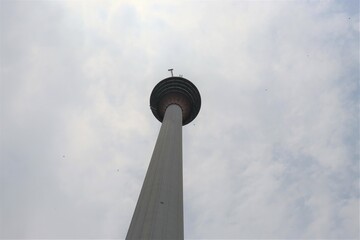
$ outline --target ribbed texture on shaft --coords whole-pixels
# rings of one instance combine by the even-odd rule
[[[182,165],[182,109],[177,105],[170,105],[166,110],[162,124],[154,150],[141,191],[131,223],[127,234],[126,239],[184,239],[183,216],[183,188]]]

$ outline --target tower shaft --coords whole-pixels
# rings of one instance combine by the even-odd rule
[[[140,194],[126,238],[127,239],[184,239],[183,209],[183,187],[182,164],[182,110],[177,104],[173,104],[167,107],[162,124],[153,153]]]

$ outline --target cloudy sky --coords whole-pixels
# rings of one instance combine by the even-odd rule
[[[202,108],[197,118],[183,129],[184,151],[184,192],[185,238],[193,239],[359,239],[359,4],[356,0],[338,1],[102,1],[14,1],[0,0],[0,15],[0,238],[125,238],[160,126],[149,109],[149,96],[156,83],[170,75],[167,68],[174,68],[174,75],[181,74],[197,86],[202,95]]]

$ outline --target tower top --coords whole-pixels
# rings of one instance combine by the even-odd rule
[[[162,122],[166,109],[169,105],[174,104],[178,105],[182,109],[183,121],[183,125],[187,124],[194,120],[200,110],[201,104],[201,98],[200,94],[198,90],[194,84],[188,80],[182,77],[174,77],[172,76],[161,81],[155,86],[151,94],[150,99],[150,107],[155,117],[161,122]]]

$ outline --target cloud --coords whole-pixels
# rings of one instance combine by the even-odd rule
[[[359,238],[359,232],[359,120],[358,116],[359,68],[359,22],[358,3],[354,1],[289,2],[215,1],[176,2],[87,1],[43,2],[1,1],[0,6],[1,96],[0,203],[0,236],[6,238],[124,238],[135,206],[160,126],[149,110],[149,96],[156,83],[169,75],[167,69],[173,66],[176,75],[182,74],[197,86],[202,95],[202,107],[197,118],[184,128],[184,183],[185,237],[202,239],[277,238]]]

